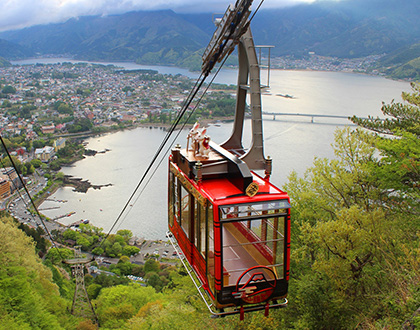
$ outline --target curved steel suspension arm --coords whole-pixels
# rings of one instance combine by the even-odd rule
[[[241,160],[245,161],[251,170],[265,170],[267,161],[264,156],[263,143],[262,116],[261,88],[260,77],[260,69],[251,31],[249,27],[241,38],[238,47],[238,52],[239,66],[237,88],[237,97],[233,130],[231,136],[228,140],[220,145],[238,156]],[[252,117],[252,139],[250,147],[246,152],[242,145],[246,103],[246,99],[249,91],[250,95],[250,105]]]

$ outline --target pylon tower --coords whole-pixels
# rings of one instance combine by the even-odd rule
[[[76,316],[90,319],[97,324],[97,317],[95,313],[94,309],[90,301],[85,287],[84,280],[84,268],[87,263],[91,262],[91,260],[83,256],[80,249],[80,245],[75,248],[75,254],[74,259],[65,260],[65,263],[70,264],[72,268],[72,273],[75,278],[76,282],[76,287],[71,310],[71,314]]]

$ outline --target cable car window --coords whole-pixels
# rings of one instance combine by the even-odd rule
[[[180,193],[181,201],[181,210],[180,223],[187,237],[190,238],[190,200],[191,196],[187,190],[181,185],[180,189],[181,195]]]
[[[174,225],[174,217],[177,213],[177,203],[174,201],[178,200],[176,198],[176,180],[174,175],[171,171],[169,174],[170,178],[169,185],[169,194],[168,192],[169,200],[169,223],[171,227]]]
[[[174,179],[174,189],[173,187],[174,199],[175,203],[174,204],[174,216],[178,223],[180,222],[181,214],[181,185],[178,179]]]
[[[273,275],[278,279],[284,279],[284,256],[285,242],[284,238],[285,230],[285,216],[280,215],[285,210],[275,209],[270,210],[261,208],[262,204],[258,205],[235,205],[230,207],[232,214],[238,214],[245,219],[245,208],[247,213],[254,217],[258,209],[262,217],[258,219],[253,218],[239,221],[222,222],[223,255],[224,280],[228,276],[228,285],[226,280],[223,281],[224,286],[236,285],[238,280],[242,274],[252,267],[259,266],[264,266],[269,268],[273,271],[266,271],[264,275],[268,280],[274,280]],[[285,205],[276,202],[277,207]],[[249,279],[245,277],[240,281],[246,281]],[[224,206],[223,210],[228,210]],[[271,215],[276,213],[276,217]]]
[[[199,233],[200,227],[200,215],[201,211],[197,200],[195,200],[194,210],[194,215],[193,219],[194,223],[194,245],[195,245],[197,249],[199,249],[200,239]]]
[[[215,269],[214,246],[214,238],[213,215],[213,209],[210,204],[207,210],[208,210],[207,223],[207,274],[209,286],[210,291],[214,293],[215,291]]]
[[[243,204],[232,206],[225,206],[221,207],[221,220],[236,218],[242,218],[246,217],[259,216],[263,214],[282,213],[286,213],[286,209],[290,208],[290,205],[287,200],[282,200],[276,201],[265,202],[257,204]]]
[[[203,257],[205,257],[206,229],[206,207],[205,207],[196,200],[195,207],[196,214],[195,221],[195,245]]]

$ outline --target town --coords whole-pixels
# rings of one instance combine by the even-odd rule
[[[45,65],[40,64],[0,68],[0,133],[5,140],[9,151],[16,159],[21,173],[25,176],[33,174],[36,168],[41,168],[56,171],[64,164],[68,164],[83,157],[83,152],[90,153],[80,143],[80,139],[87,136],[142,125],[169,125],[176,117],[194,82],[193,80],[181,75],[164,75],[152,70],[136,70],[128,71],[114,66],[83,63],[64,63]],[[233,86],[216,85],[208,93],[189,120],[192,124],[199,118],[227,117],[234,112]],[[20,185],[10,163],[3,152],[4,168],[0,185],[0,197],[3,201]]]
[[[308,54],[299,58],[298,57],[290,56],[276,57],[271,60],[271,66],[276,69],[297,70],[303,70],[326,71],[365,73],[372,75],[385,75],[377,68],[378,62],[384,55],[374,55],[358,58],[341,59],[336,57],[324,56],[319,55],[313,52],[309,52]]]
[[[164,75],[152,70],[135,70],[129,71],[113,66],[84,63],[61,63],[49,65],[38,64],[21,66],[17,65],[0,68],[0,131],[2,142],[0,163],[0,210],[8,212],[19,223],[19,227],[34,239],[38,248],[43,255],[53,246],[59,247],[62,254],[73,250],[77,244],[86,254],[98,256],[96,267],[92,265],[90,271],[93,275],[124,275],[131,276],[130,280],[143,282],[143,276],[148,279],[141,265],[153,264],[155,260],[163,264],[174,265],[178,256],[166,241],[149,241],[131,236],[130,231],[121,231],[106,238],[102,229],[91,226],[87,220],[64,226],[56,219],[48,219],[34,208],[24,188],[28,191],[37,208],[44,200],[52,199],[58,203],[63,202],[52,197],[56,189],[65,184],[86,191],[90,186],[89,182],[65,176],[59,169],[85,157],[95,154],[99,151],[86,149],[82,138],[94,135],[131,128],[141,125],[165,128],[175,119],[195,82],[190,78],[180,75]],[[235,98],[233,94],[236,86],[215,84],[199,104],[191,105],[196,108],[188,123],[201,119],[224,118],[234,113]],[[125,261],[124,265],[129,268],[121,272],[121,257]],[[95,247],[99,241],[103,242],[103,249]],[[125,239],[121,239],[121,232],[130,234]],[[156,284],[162,286],[164,282],[160,280]]]

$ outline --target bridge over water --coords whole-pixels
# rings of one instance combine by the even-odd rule
[[[313,114],[293,113],[286,113],[268,112],[262,112],[263,115],[269,115],[273,116],[273,120],[276,120],[276,116],[291,116],[306,117],[310,117],[311,119],[311,123],[315,122],[314,121],[314,118],[333,118],[346,119],[350,119],[351,117],[352,116],[339,115],[335,115],[317,114]]]

